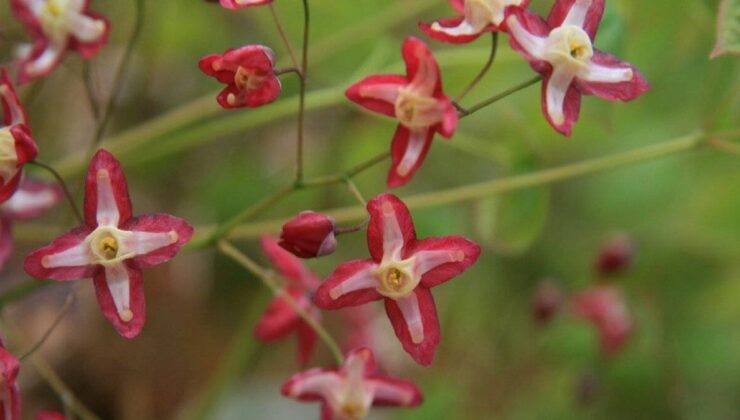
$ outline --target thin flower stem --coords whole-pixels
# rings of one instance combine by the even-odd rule
[[[100,111],[98,107],[97,95],[95,94],[95,90],[93,84],[92,70],[91,65],[89,60],[84,60],[82,63],[82,70],[83,84],[85,88],[86,95],[90,108],[92,114],[95,121],[98,122],[100,118]]]
[[[458,104],[454,103],[459,112],[460,118],[468,116],[508,96],[534,84],[535,84],[541,80],[541,76],[536,76],[515,86],[504,91],[474,105],[469,108],[464,108]]]
[[[269,9],[277,29],[289,55],[294,68],[299,68],[299,64],[294,51],[285,31],[281,20],[278,15],[273,3],[269,3]]]
[[[145,14],[145,7],[144,0],[135,0],[135,17],[134,26],[115,76],[111,91],[103,110],[97,113],[97,117],[98,123],[93,141],[90,147],[92,151],[102,140],[106,128],[115,108],[115,103],[124,80],[124,77],[129,65],[131,56],[135,45],[141,33],[143,27]]]
[[[344,181],[347,185],[348,189],[362,206],[366,206],[368,204],[367,203],[361,192],[359,190],[356,184],[348,177],[346,177]]]
[[[479,83],[488,71],[494,62],[497,50],[498,40],[498,32],[493,32],[491,39],[492,41],[490,54],[487,61],[483,67],[480,71],[474,78],[461,92],[454,100],[455,103],[459,103],[470,91],[474,87]]]
[[[29,162],[29,163],[44,169],[50,173],[56,180],[62,189],[66,199],[71,207],[78,222],[81,224],[84,222],[82,214],[76,204],[73,196],[70,190],[64,180],[58,172],[51,166],[36,160]]]
[[[738,144],[715,137],[710,139],[706,142],[709,146],[717,150],[738,156],[740,156],[740,144]]]
[[[344,181],[345,179],[350,178],[362,172],[387,159],[390,155],[390,151],[385,151],[353,167],[346,171],[335,174],[317,177],[312,179],[308,179],[299,184],[303,187],[308,188],[312,188],[336,184]]]
[[[342,234],[351,233],[357,232],[365,228],[369,223],[369,218],[367,218],[359,224],[357,225],[343,228],[339,228],[335,229],[335,233],[337,236]]]
[[[340,349],[336,342],[320,323],[310,316],[290,295],[285,293],[276,280],[273,273],[264,269],[228,242],[221,239],[218,243],[218,249],[225,255],[229,257],[256,276],[277,296],[285,300],[291,307],[316,333],[321,339],[330,351],[336,360],[338,364],[342,365],[344,358]]]
[[[289,73],[294,73],[298,75],[299,77],[301,76],[300,69],[296,67],[284,67],[286,68],[281,68],[273,69],[273,73],[278,76]]]
[[[295,178],[296,182],[300,182],[303,177],[303,159],[304,137],[305,103],[307,76],[309,32],[310,16],[308,0],[302,0],[304,12],[304,26],[303,31],[301,73],[299,92],[299,106],[297,120],[297,137],[296,160],[296,171]]]
[[[32,355],[43,346],[43,345],[63,319],[64,318],[75,301],[75,295],[73,291],[68,294],[64,304],[53,322],[39,340],[28,350],[18,358],[22,361]]]

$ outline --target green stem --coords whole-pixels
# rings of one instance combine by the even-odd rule
[[[302,52],[301,73],[299,89],[299,104],[297,120],[297,137],[296,160],[296,169],[295,180],[298,184],[303,178],[303,159],[304,137],[305,104],[306,86],[308,75],[307,71],[308,65],[308,46],[309,38],[310,16],[308,0],[302,0],[304,15],[304,22],[302,48]]]
[[[479,83],[488,71],[494,62],[497,50],[498,40],[498,32],[492,32],[492,43],[490,53],[487,61],[479,72],[474,78],[461,92],[455,99],[454,102],[458,103],[459,102]]]
[[[278,15],[273,3],[269,3],[269,8],[273,19],[280,36],[285,46],[291,60],[292,64],[294,68],[299,68],[299,65],[295,55],[295,53],[285,31],[281,20]]]
[[[59,313],[48,329],[36,343],[28,350],[18,357],[22,361],[32,355],[39,349],[40,349],[56,328],[68,312],[75,301],[75,296],[74,292],[70,292],[67,297],[63,306]]]
[[[713,148],[720,151],[738,156],[740,156],[740,145],[735,143],[731,142],[718,138],[712,138],[707,141],[708,145]]]
[[[82,214],[77,206],[74,198],[71,192],[66,183],[59,173],[51,166],[42,162],[35,160],[28,163],[39,167],[43,169],[52,174],[63,191],[65,197],[74,213],[77,220],[82,225],[84,222]]]
[[[478,103],[468,108],[463,108],[458,105],[457,107],[461,118],[468,116],[508,96],[534,84],[535,84],[541,80],[541,76],[538,75],[530,79],[504,91]]]
[[[301,183],[301,186],[307,188],[312,188],[336,184],[342,182],[347,178],[350,178],[360,173],[385,160],[390,156],[390,151],[385,151],[353,167],[346,171],[335,174],[317,177],[315,178],[306,180]]]

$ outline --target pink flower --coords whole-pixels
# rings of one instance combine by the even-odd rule
[[[281,91],[281,83],[274,73],[274,54],[270,48],[259,45],[248,45],[240,48],[227,50],[223,55],[213,54],[203,57],[199,62],[199,67],[206,75],[214,77],[220,82],[227,85],[220,93],[217,98],[218,103],[224,108],[229,109],[244,107],[256,107],[270,103],[277,99]]]
[[[18,387],[16,380],[20,366],[18,359],[9,353],[0,339],[0,372],[2,383],[0,386],[0,419],[5,420],[20,420],[21,416],[21,402]]]
[[[301,317],[293,308],[286,299],[278,295],[270,304],[256,326],[254,333],[256,338],[265,342],[279,341],[294,331],[297,335],[298,343],[298,360],[300,364],[305,365],[314,351],[317,337],[315,331]],[[311,294],[315,291],[319,284],[318,278],[304,266],[300,260],[279,246],[276,240],[267,236],[263,236],[261,241],[263,250],[279,273],[287,282],[283,285],[281,292],[290,297],[317,322],[321,314],[311,301]]]
[[[132,209],[125,177],[119,162],[108,151],[100,149],[93,157],[86,178],[84,208],[84,224],[71,230],[54,240],[51,244],[32,253],[25,260],[24,269],[30,275],[39,279],[70,280],[93,277],[98,301],[104,315],[123,338],[133,338],[139,334],[145,322],[145,305],[141,269],[163,263],[174,257],[179,250],[192,237],[193,229],[185,220],[166,214],[155,214],[132,217]]]
[[[618,274],[629,268],[634,257],[634,244],[630,238],[624,234],[618,234],[609,238],[602,246],[596,262],[596,271],[603,276]]]
[[[522,9],[513,9],[506,21],[512,48],[520,52],[529,62],[531,67],[543,76],[542,95],[542,109],[549,123],[561,134],[570,135],[572,126],[578,118],[582,94],[595,95],[610,101],[620,100],[627,101],[634,99],[649,89],[648,84],[640,72],[633,66],[594,48],[592,44],[604,10],[604,0],[556,0],[547,21]]]
[[[371,406],[390,406],[415,407],[421,404],[422,396],[418,388],[411,382],[377,374],[372,351],[367,348],[359,348],[348,353],[344,363],[340,368],[330,369],[315,368],[292,376],[282,387],[283,395],[301,401],[322,401],[321,420],[344,420],[365,418]]]
[[[396,334],[406,351],[420,364],[427,365],[431,363],[440,338],[440,330],[434,301],[430,289],[459,275],[476,261],[480,253],[480,246],[460,236],[435,237],[417,240],[410,213],[402,201],[392,194],[384,193],[369,201],[367,207],[370,217],[368,228],[368,247],[371,255],[370,259],[349,261],[338,266],[334,271],[321,285],[315,295],[315,303],[322,309],[335,309],[363,304],[375,300],[384,299],[386,311]]]
[[[244,7],[257,6],[264,5],[272,3],[273,0],[220,0],[220,1],[220,5],[225,8],[232,10],[236,10]],[[219,1],[219,0],[207,0],[210,1],[215,2]]]
[[[3,125],[0,129],[0,203],[6,201],[17,189],[21,179],[23,166],[36,158],[38,151],[36,144],[27,125],[27,119],[25,110],[20,103],[14,88],[3,69],[0,73],[0,99],[3,111]]]
[[[45,211],[55,206],[61,199],[63,195],[61,188],[56,184],[49,184],[26,178],[20,184],[19,188],[11,198],[0,206],[0,271],[12,252],[13,245],[13,241],[11,229],[13,222],[26,220],[37,217]]]
[[[448,0],[451,5],[461,16],[441,19],[431,24],[419,23],[420,28],[429,36],[440,41],[455,43],[466,43],[474,40],[484,33],[505,30],[502,26],[509,11],[509,7],[517,7],[526,8],[530,0]]]
[[[627,308],[623,294],[616,288],[605,286],[599,286],[590,288],[578,294],[571,297],[571,306],[573,313],[577,316],[593,323],[598,332],[602,351],[609,355],[614,355],[622,348],[632,334],[633,326],[632,319]]]
[[[26,26],[33,39],[33,44],[22,49],[20,56],[20,64],[19,83],[23,84],[30,80],[45,76],[51,72],[62,59],[67,50],[76,50],[85,59],[90,59],[106,44],[111,27],[105,17],[88,11],[90,0],[11,0],[11,9]]]
[[[336,240],[335,235],[336,225],[334,219],[312,211],[303,211],[295,217],[282,226],[282,230],[280,238],[280,246],[301,258],[309,258],[318,257],[330,254],[334,252],[336,248]]]
[[[409,37],[403,42],[402,53],[406,66],[407,75],[372,75],[348,88],[346,94],[350,100],[372,111],[396,118],[399,122],[391,146],[392,163],[387,182],[391,188],[400,186],[408,182],[422,163],[430,147],[435,132],[439,132],[442,136],[449,138],[454,134],[458,120],[458,114],[451,102],[442,90],[439,68],[431,52],[425,44],[417,38]]]

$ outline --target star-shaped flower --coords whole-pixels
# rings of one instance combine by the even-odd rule
[[[60,236],[49,245],[34,252],[25,259],[24,269],[28,274],[38,279],[71,280],[93,277],[98,301],[105,316],[122,337],[133,338],[139,334],[145,322],[145,307],[142,274],[141,269],[170,260],[192,236],[194,230],[185,220],[166,214],[155,214],[132,217],[132,209],[125,177],[119,162],[108,152],[101,149],[93,157],[85,180],[84,224]]]
[[[207,75],[214,77],[220,82],[227,85],[217,97],[218,103],[224,108],[228,109],[244,107],[256,107],[270,103],[277,99],[281,91],[281,84],[274,72],[274,54],[270,48],[259,45],[248,45],[240,48],[227,50],[223,55],[213,54],[203,57],[199,63],[200,70]]]
[[[458,114],[452,103],[443,92],[438,65],[431,52],[425,44],[417,38],[409,37],[403,42],[402,53],[406,66],[407,76],[379,74],[368,77],[348,88],[346,94],[350,100],[372,111],[396,118],[399,123],[393,138],[391,149],[392,163],[387,182],[391,188],[400,186],[408,182],[423,162],[430,147],[435,132],[439,132],[442,136],[449,138],[454,134],[458,120]]]
[[[348,353],[344,363],[339,369],[328,369],[315,368],[292,376],[282,387],[282,395],[302,401],[322,401],[321,420],[358,420],[366,417],[371,406],[390,406],[413,407],[420,405],[422,401],[422,395],[416,386],[411,382],[377,374],[373,355],[370,349],[360,348]]]
[[[21,416],[21,404],[18,386],[16,380],[20,366],[19,360],[8,351],[0,339],[0,379],[3,383],[0,383],[0,419],[7,420],[20,420]]]
[[[503,30],[502,25],[508,13],[508,7],[517,7],[526,8],[530,0],[449,0],[450,5],[462,16],[441,19],[430,24],[420,23],[420,28],[429,36],[440,41],[454,43],[465,43],[475,40],[483,33]]]
[[[17,221],[22,221],[37,217],[42,213],[56,205],[61,199],[63,195],[61,188],[56,184],[49,184],[31,179],[25,178],[20,184],[19,188],[11,198],[0,206],[0,271],[12,252],[13,247],[12,228],[12,224]]]
[[[270,342],[282,339],[291,333],[296,332],[298,341],[298,362],[303,365],[307,363],[315,348],[317,336],[314,331],[293,308],[284,297],[277,295],[270,304],[260,319],[255,329],[255,335],[260,341]],[[278,272],[287,282],[283,285],[281,292],[290,297],[305,311],[314,319],[318,321],[320,317],[319,311],[311,301],[311,296],[319,284],[318,278],[304,266],[298,258],[278,245],[277,241],[273,237],[263,236],[262,241],[262,248]]]
[[[440,338],[440,329],[435,304],[430,289],[459,275],[476,261],[480,253],[480,247],[466,238],[458,236],[434,237],[417,240],[410,213],[402,201],[392,194],[384,193],[369,201],[367,207],[370,217],[368,228],[368,247],[371,255],[370,259],[349,261],[338,266],[334,271],[321,285],[315,295],[315,303],[322,309],[335,309],[363,304],[375,300],[384,299],[386,311],[396,334],[406,351],[420,364],[427,365],[431,363]]]
[[[556,130],[565,135],[570,135],[572,126],[578,118],[580,107],[581,95],[595,95],[610,101],[628,101],[636,98],[649,89],[648,83],[635,67],[599,50],[593,48],[593,41],[604,10],[604,0],[556,0],[547,20],[521,9],[513,9],[506,21],[512,47],[523,55],[529,62],[532,68],[543,76],[542,93],[542,108],[547,120]]]
[[[220,5],[225,8],[232,10],[236,10],[241,8],[253,6],[257,6],[269,4],[273,2],[273,0],[220,0]],[[219,0],[207,0],[213,2],[219,2]]]
[[[85,59],[91,59],[107,42],[110,30],[110,25],[105,17],[88,11],[90,0],[11,0],[11,8],[15,14],[26,26],[33,39],[33,43],[21,49],[20,60],[19,84],[48,75],[57,65],[68,50],[76,50]]]
[[[3,111],[3,125],[0,129],[0,203],[6,201],[17,189],[21,179],[23,166],[36,158],[38,151],[36,144],[27,125],[26,113],[19,101],[15,90],[3,69],[0,73],[0,99]]]

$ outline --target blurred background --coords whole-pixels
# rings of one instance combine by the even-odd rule
[[[622,418],[733,419],[740,413],[740,157],[701,147],[674,156],[554,184],[449,205],[412,209],[419,237],[462,233],[484,245],[480,261],[462,276],[434,290],[443,332],[433,366],[417,367],[397,341],[379,303],[368,305],[381,366],[389,373],[418,382],[426,401],[418,410],[373,410],[374,419],[523,419]],[[44,334],[73,288],[79,299],[38,353],[54,367],[76,396],[104,419],[275,419],[318,418],[319,406],[286,399],[279,394],[280,384],[298,370],[293,337],[271,345],[255,342],[251,330],[272,296],[259,280],[213,250],[186,251],[168,264],[145,271],[148,322],[139,338],[129,341],[118,336],[98,310],[91,282],[49,284],[19,298],[9,294],[31,282],[22,272],[22,256],[73,225],[70,210],[63,205],[43,218],[15,227],[16,255],[0,275],[3,318],[14,334],[7,344],[17,355]],[[271,45],[281,66],[289,61],[266,6],[233,12],[203,1],[160,0],[146,2],[145,21],[105,140],[126,168],[135,213],[166,212],[185,217],[202,232],[288,183],[293,177],[297,80],[292,74],[282,76],[283,94],[277,102],[256,110],[222,111],[214,100],[220,85],[197,68],[199,57],[249,43]],[[715,41],[717,0],[687,2],[610,0],[595,45],[639,67],[653,86],[650,92],[628,105],[584,96],[581,115],[570,139],[552,130],[541,114],[539,86],[525,89],[463,120],[452,141],[436,140],[424,164],[410,184],[395,191],[401,198],[630,150],[695,132],[737,128],[740,114],[740,65],[736,57],[708,58]],[[415,24],[455,14],[444,0],[360,0],[352,1],[313,1],[305,171],[310,176],[339,172],[388,149],[395,122],[362,112],[342,97],[343,88],[368,74],[401,71],[400,42],[410,34],[426,40],[439,59],[447,94],[456,95],[484,64],[491,44],[487,37],[459,47],[426,39]],[[633,320],[634,332],[618,354],[603,355],[593,326],[563,311],[547,324],[534,322],[533,297],[542,279],[551,277],[566,295],[584,290],[599,280],[594,268],[601,244],[616,231],[629,235],[636,249],[631,267],[609,281],[623,292]],[[88,148],[95,128],[83,82],[81,59],[74,53],[41,85],[22,91],[43,161],[58,165],[79,198],[85,164],[64,159]],[[235,244],[267,267],[257,238],[302,209],[324,210],[357,205],[343,185],[297,193],[258,218],[269,223],[239,229]],[[98,97],[105,100],[133,24],[133,2],[92,1],[92,9],[108,16],[113,23],[112,40],[91,63],[92,84]],[[532,77],[533,73],[502,35],[494,68],[462,103],[467,106]],[[27,362],[20,371],[25,418],[42,409],[62,410],[60,399]],[[323,278],[342,260],[367,256],[364,233],[342,236],[336,254],[306,263]],[[275,6],[295,47],[301,44],[302,16],[299,0],[277,0]],[[14,43],[25,36],[4,0],[0,2],[3,63],[11,59]],[[367,198],[385,191],[386,161],[354,178]],[[168,113],[171,125],[156,136],[133,128]],[[340,342],[352,329],[331,312],[323,318]],[[308,366],[327,366],[334,363],[322,343]],[[534,0],[531,8],[545,15],[553,2]],[[126,146],[141,138],[152,139],[137,147]]]

